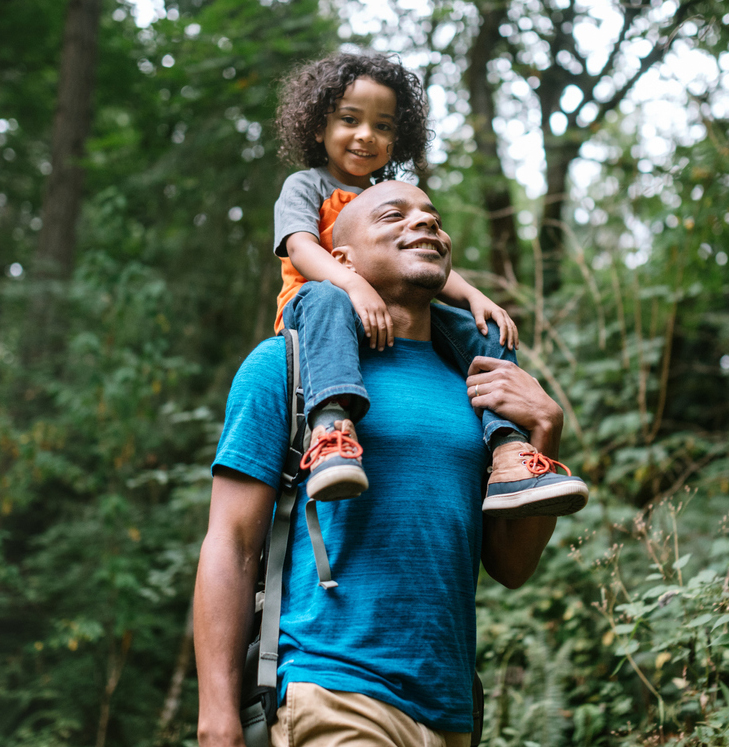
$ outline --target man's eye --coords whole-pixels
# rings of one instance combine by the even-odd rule
[[[402,217],[402,213],[398,211],[391,211],[382,216],[386,219],[390,219],[393,218],[398,219]]]

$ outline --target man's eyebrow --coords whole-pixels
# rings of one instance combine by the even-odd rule
[[[393,198],[377,205],[371,212],[372,215],[380,211],[384,208],[390,206],[404,208],[410,204],[406,200],[399,198]],[[433,213],[436,217],[441,218],[439,211],[435,207],[432,203],[427,202],[419,206],[422,210]]]
[[[344,105],[339,107],[337,111],[342,112],[349,111],[357,113],[361,113],[363,110],[362,108],[351,105]],[[383,113],[378,113],[377,117],[388,119],[394,121],[395,117],[389,113],[381,112]]]

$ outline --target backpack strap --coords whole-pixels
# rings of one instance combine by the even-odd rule
[[[286,341],[287,377],[289,395],[290,427],[289,447],[282,475],[282,490],[276,505],[270,537],[266,570],[265,597],[261,624],[258,681],[260,687],[277,687],[278,644],[282,596],[282,578],[290,530],[291,515],[297,495],[298,485],[303,475],[300,464],[310,433],[304,417],[304,399],[300,378],[298,333],[285,328],[281,332]],[[339,585],[331,578],[331,571],[316,510],[316,501],[308,500],[305,511],[320,586],[329,590]]]
[[[337,582],[332,580],[331,571],[319,521],[317,511],[317,501],[310,499],[306,502],[305,510],[305,514],[310,538],[314,554],[317,573],[319,580],[319,585],[328,590],[338,586]]]
[[[289,535],[291,514],[297,493],[297,487],[300,476],[300,462],[303,452],[303,441],[305,426],[303,412],[303,393],[300,380],[298,335],[295,330],[282,329],[286,344],[287,372],[289,399],[290,423],[289,447],[282,475],[282,491],[276,505],[271,533],[265,584],[265,601],[262,614],[258,676],[258,684],[262,687],[277,687],[278,642],[282,594],[282,576]]]

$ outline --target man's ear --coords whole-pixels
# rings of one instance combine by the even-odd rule
[[[333,248],[331,256],[341,264],[351,270],[357,272],[352,263],[350,255],[351,253],[351,247],[347,245],[343,245]]]

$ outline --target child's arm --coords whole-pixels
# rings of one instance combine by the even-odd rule
[[[366,334],[370,341],[370,347],[383,350],[386,344],[391,346],[394,342],[394,331],[392,319],[382,298],[365,279],[343,266],[328,253],[318,242],[315,236],[307,232],[297,232],[287,238],[286,247],[290,260],[298,272],[309,280],[318,281],[328,280],[347,293],[355,310],[361,319]]]
[[[471,311],[479,329],[484,335],[488,334],[487,320],[492,318],[500,329],[500,345],[507,344],[510,350],[518,349],[519,343],[518,331],[516,325],[507,312],[466,281],[456,271],[451,271],[443,291],[438,295],[438,299],[443,301],[450,305]]]

